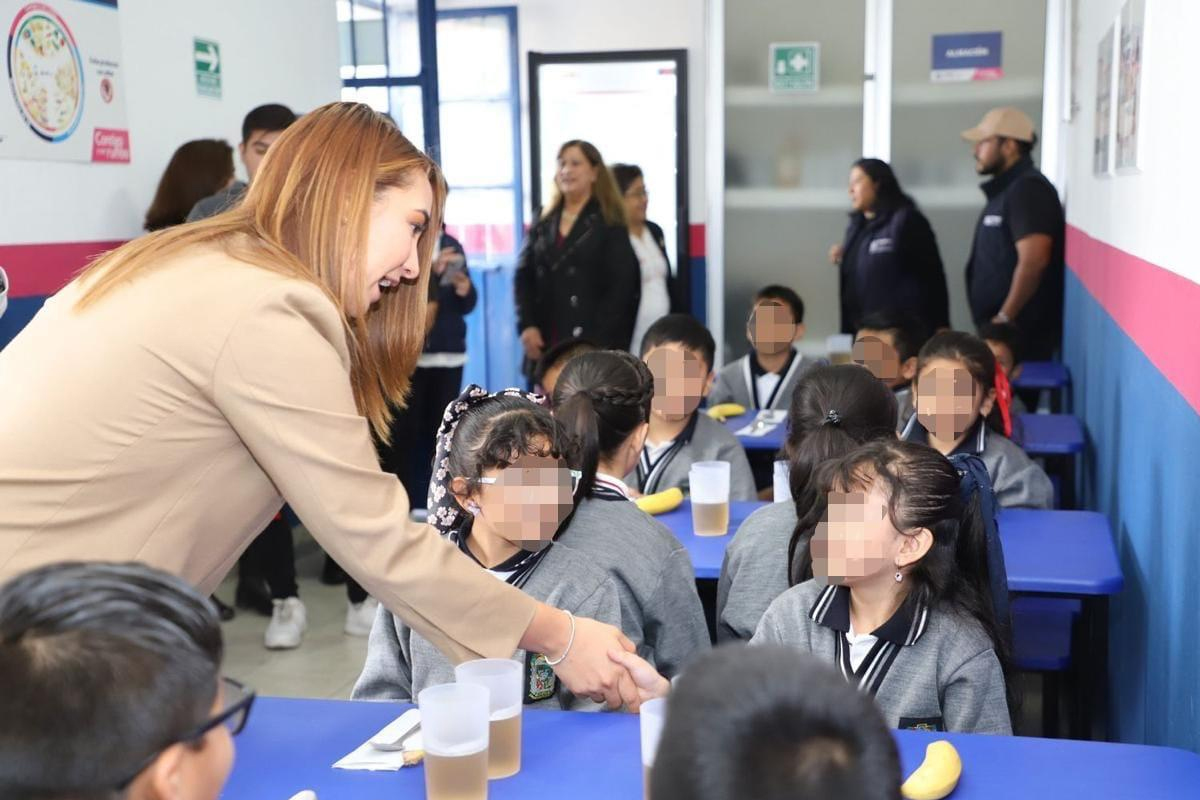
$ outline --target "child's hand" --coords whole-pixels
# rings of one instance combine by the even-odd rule
[[[610,650],[609,657],[616,663],[624,667],[631,676],[639,694],[640,702],[644,703],[649,700],[664,697],[670,692],[670,682],[659,674],[652,665],[634,653],[627,652],[623,650]]]

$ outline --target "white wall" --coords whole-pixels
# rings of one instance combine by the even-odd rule
[[[438,8],[480,7],[490,5],[516,6],[518,10],[518,31],[525,196],[530,197],[529,108],[527,65],[529,52],[567,52],[662,49],[688,49],[689,113],[689,221],[693,224],[702,223],[705,217],[704,136],[707,120],[705,112],[705,0],[512,0],[490,4],[481,0],[438,0]]]
[[[242,118],[254,105],[279,101],[301,112],[338,98],[340,86],[336,20],[333,0],[133,0],[121,0],[119,7],[126,111],[130,130],[132,161],[129,165],[97,165],[57,162],[0,161],[0,244],[115,240],[136,236],[162,170],[176,147],[189,139],[215,137],[238,143]],[[196,95],[192,58],[193,36],[216,41],[220,46],[223,93],[221,100]]]

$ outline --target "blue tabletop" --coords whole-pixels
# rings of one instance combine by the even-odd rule
[[[776,452],[782,449],[786,438],[786,419],[761,436],[752,436],[742,435],[737,437],[746,450],[768,450]],[[727,429],[733,433],[754,422],[758,413],[757,411],[750,411],[745,414],[735,417],[728,418],[725,422]]]
[[[982,800],[986,798],[1169,798],[1190,796],[1200,784],[1200,755],[1177,749],[1064,740],[897,731],[895,735],[905,776],[918,766],[930,741],[949,739],[960,752],[965,768],[953,800]],[[235,769],[222,796],[226,800],[286,800],[303,789],[313,789],[321,800],[419,800],[424,797],[423,768],[415,767],[393,772],[351,772],[332,769],[332,765],[405,710],[408,706],[387,703],[259,698],[242,735],[238,737]],[[643,794],[638,719],[632,714],[525,711],[522,771],[515,776],[490,783],[489,795],[493,800],[566,797],[572,800],[639,800]]]
[[[1097,512],[1018,509],[1004,509],[999,515],[999,528],[1004,550],[1010,591],[1082,596],[1109,595],[1119,592],[1123,586],[1123,576],[1107,518]],[[678,509],[657,517],[683,542],[691,557],[697,579],[714,579],[719,577],[726,547],[742,521],[755,510],[768,504],[762,501],[730,503],[730,534],[722,537],[697,537],[692,532],[690,501],[685,501]]]
[[[1076,416],[1068,414],[1022,414],[1018,415],[1023,437],[1022,445],[1024,450],[1031,455],[1070,455],[1083,452],[1085,445],[1085,435],[1083,425]]]
[[[1058,389],[1066,387],[1070,382],[1070,376],[1067,367],[1060,362],[1048,361],[1031,361],[1022,363],[1022,370],[1020,376],[1012,383],[1017,389]]]

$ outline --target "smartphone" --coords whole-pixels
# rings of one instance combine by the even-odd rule
[[[458,254],[448,263],[440,279],[440,285],[446,286],[451,285],[456,275],[465,273],[466,269],[466,263],[465,256]]]

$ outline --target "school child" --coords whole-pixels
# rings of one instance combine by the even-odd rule
[[[857,332],[853,352],[854,361],[868,369],[895,393],[897,404],[896,432],[902,431],[914,412],[912,397],[912,383],[916,373],[918,353],[930,334],[920,320],[913,316],[894,313],[878,313],[864,316]]]
[[[578,553],[555,543],[565,528],[570,526],[578,475],[568,468],[566,459],[574,456],[564,430],[532,396],[513,389],[492,396],[473,385],[448,407],[441,426],[430,498],[430,522],[445,533],[461,551],[489,572],[537,599],[577,615],[619,626],[621,619],[619,598],[613,579]],[[352,694],[355,699],[415,701],[418,693],[428,686],[454,681],[453,664],[435,646],[381,606],[370,634],[365,665]],[[600,707],[561,688],[545,654],[517,651],[513,657],[525,664],[525,704],[591,711]]]
[[[1010,406],[1011,390],[991,351],[982,340],[968,333],[947,331],[932,337],[920,351],[915,388],[916,412],[900,435],[905,440],[929,444],[943,454],[970,453],[979,456],[986,465],[998,503],[1003,507],[1051,508],[1053,503],[1053,486],[1044,471],[1009,437],[1017,423]]]
[[[815,577],[793,587],[770,604],[751,643],[787,644],[831,661],[850,682],[872,695],[890,727],[974,733],[1011,734],[1011,721],[1006,676],[1009,671],[1009,645],[992,607],[985,527],[978,490],[965,500],[960,492],[960,474],[947,458],[931,448],[911,442],[874,440],[822,469],[822,485],[827,491],[827,510],[808,548],[801,553],[801,570]]]
[[[698,461],[726,461],[731,464],[730,499],[736,501],[756,499],[755,481],[745,452],[737,438],[725,426],[697,410],[702,400],[709,395],[714,377],[711,370],[716,346],[711,334],[699,321],[687,314],[672,314],[659,319],[648,330],[641,345],[641,355],[654,377],[654,393],[647,437],[637,467],[625,477],[625,482],[642,494],[652,494],[674,487],[686,489],[691,464]]]
[[[686,549],[664,525],[632,504],[629,491],[621,477],[636,466],[649,428],[654,382],[647,366],[627,352],[605,351],[583,354],[571,360],[559,376],[554,399],[555,417],[579,445],[580,501],[570,525],[556,545],[574,550],[614,578],[620,598],[623,632],[637,645],[638,653],[665,675],[673,676],[710,646],[709,632],[695,584],[694,569]]]
[[[988,323],[979,328],[978,335],[988,345],[1011,385],[1020,377],[1023,367],[1024,338],[1020,330],[1012,323]],[[1029,413],[1027,406],[1017,392],[1013,393],[1013,414]]]
[[[802,355],[794,346],[804,335],[804,303],[795,291],[785,286],[769,285],[756,292],[746,327],[746,335],[752,349],[748,354],[724,366],[719,372],[709,397],[709,405],[733,402],[753,410],[787,410],[797,382],[809,369],[827,360]]]
[[[547,350],[537,364],[534,375],[534,391],[548,398],[552,397],[558,376],[568,361],[580,354],[600,350],[599,346],[588,340],[580,338],[570,338],[562,341]]]
[[[716,607],[718,640],[750,639],[768,605],[790,586],[788,567],[793,541],[801,541],[814,528],[824,494],[816,483],[815,471],[824,462],[844,455],[866,441],[895,437],[895,398],[883,383],[855,364],[816,367],[800,378],[789,411],[789,437],[784,449],[789,453],[792,502],[773,503],[755,511],[742,523],[726,550],[719,581]]]

